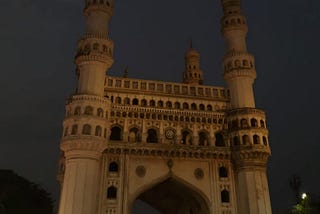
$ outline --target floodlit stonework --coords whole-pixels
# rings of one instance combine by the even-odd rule
[[[109,76],[105,74],[113,64],[113,42],[108,36],[108,25],[114,10],[114,0],[86,0],[84,12],[86,19],[86,32],[79,42],[76,58],[78,81],[77,93],[68,98],[66,104],[66,114],[63,124],[64,130],[60,146],[62,153],[58,178],[61,184],[61,195],[58,214],[129,214],[136,199],[140,199],[166,214],[271,214],[271,209],[266,171],[266,166],[270,151],[265,113],[255,107],[254,95],[252,86],[256,77],[254,58],[246,49],[246,38],[247,30],[246,19],[241,11],[240,0],[221,0],[224,13],[222,20],[222,32],[227,44],[227,52],[223,60],[224,78],[227,83],[227,88],[203,85],[203,73],[200,68],[200,55],[191,45],[185,56],[185,71],[183,75],[183,83],[177,83]]]

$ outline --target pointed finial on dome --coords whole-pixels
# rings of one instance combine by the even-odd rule
[[[191,37],[190,41],[190,45],[189,48],[192,49],[193,49],[193,42]]]
[[[126,78],[128,78],[128,66],[126,66],[123,77]]]

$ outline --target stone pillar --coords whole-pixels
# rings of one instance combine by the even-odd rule
[[[100,174],[101,170],[100,165],[101,153],[97,151],[91,151],[76,150],[72,151],[66,152],[66,162],[64,179],[60,202],[59,210],[59,214],[80,214],[97,213],[98,205],[98,191],[100,179]]]

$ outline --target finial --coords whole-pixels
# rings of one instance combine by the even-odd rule
[[[191,38],[190,43],[190,47],[188,48],[193,49],[193,42]]]
[[[128,66],[126,66],[125,71],[123,76],[124,78],[128,78]]]

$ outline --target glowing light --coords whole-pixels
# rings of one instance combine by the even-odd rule
[[[302,199],[306,199],[307,198],[307,194],[306,193],[302,193],[301,197]]]

